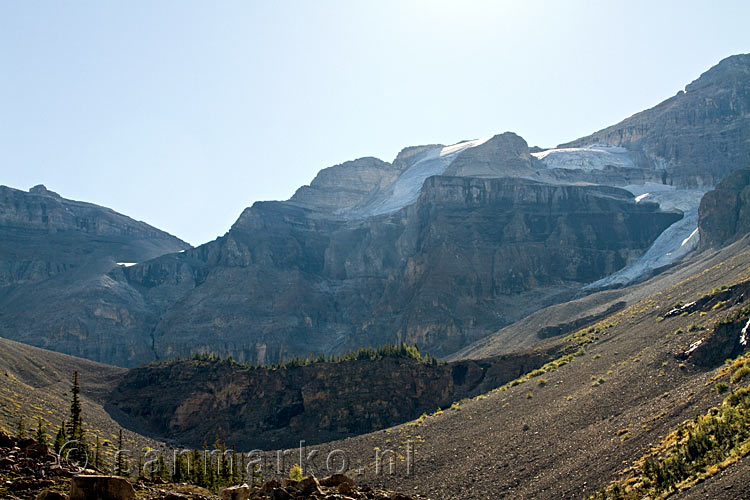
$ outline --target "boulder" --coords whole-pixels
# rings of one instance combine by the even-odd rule
[[[136,497],[135,491],[130,483],[124,478],[116,476],[96,475],[77,475],[72,478],[70,490],[70,500],[88,500],[92,499],[103,500],[130,500]]]
[[[320,488],[320,484],[316,477],[311,475],[301,481],[297,485],[297,489],[303,494],[307,496],[314,494],[323,494]]]
[[[271,492],[270,497],[271,500],[293,500],[294,498],[288,491],[283,488],[276,488]]]
[[[26,456],[30,458],[37,459],[45,456],[49,453],[49,449],[47,445],[40,443],[35,442],[25,447],[23,451]]]
[[[242,484],[242,485],[225,488],[220,491],[220,495],[223,500],[248,500],[250,495],[250,487],[246,484]]]
[[[2,431],[0,431],[0,448],[12,448],[16,446],[16,440],[12,437],[6,433]]]
[[[68,496],[65,494],[60,492],[49,490],[44,490],[35,497],[35,500],[68,500]]]
[[[321,480],[320,485],[327,487],[337,487],[345,483],[349,484],[350,486],[354,486],[354,481],[346,475],[338,473],[334,474]]]

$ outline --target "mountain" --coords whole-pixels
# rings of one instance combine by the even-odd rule
[[[559,146],[559,148],[576,148],[595,143],[605,143],[625,148],[644,157],[661,171],[665,184],[688,188],[713,187],[735,170],[750,165],[750,57],[750,53],[727,57],[671,98],[650,109],[636,114],[617,124],[575,141]]]
[[[125,366],[208,351],[256,364],[272,363],[298,355],[340,353],[353,348],[406,341],[438,356],[447,356],[539,310],[598,290],[619,288],[643,280],[692,255],[700,248],[699,211],[702,196],[732,171],[748,165],[750,56],[738,55],[723,60],[675,96],[608,129],[550,150],[530,149],[524,139],[510,132],[450,145],[427,145],[404,148],[391,163],[367,157],[325,169],[286,202],[258,202],[244,211],[226,235],[199,247],[109,269],[97,282],[76,283],[69,288],[50,287],[35,300],[2,304],[3,335],[70,353]]]
[[[122,317],[127,320],[129,312],[106,307],[106,298],[122,292],[108,275],[110,271],[154,258],[166,253],[187,250],[190,246],[176,237],[104,207],[66,199],[40,185],[27,192],[0,185],[0,312],[0,335],[34,345],[44,346],[94,359],[108,361],[107,351],[113,349],[112,345],[125,339],[108,338],[104,342],[99,332],[93,338],[88,335],[111,317]]]

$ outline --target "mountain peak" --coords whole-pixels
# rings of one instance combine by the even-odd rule
[[[59,194],[53,191],[48,190],[44,184],[39,184],[29,189],[29,193],[38,195],[55,197],[58,198],[62,198]]]
[[[728,57],[722,60],[717,64],[706,71],[697,79],[686,86],[685,90],[688,92],[694,91],[714,85],[723,85],[730,84],[739,80],[747,80],[750,76],[750,54],[736,54]]]

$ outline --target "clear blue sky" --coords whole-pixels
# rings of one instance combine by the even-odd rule
[[[362,156],[375,156],[390,161],[403,146],[438,142],[447,144],[510,130],[521,134],[530,144],[548,147],[592,132],[670,97],[725,56],[750,51],[750,1],[730,2],[436,1],[126,1],[0,0],[0,184],[26,189],[41,182],[66,197],[105,205],[198,244],[224,234],[245,207],[258,200],[286,199],[324,167]]]

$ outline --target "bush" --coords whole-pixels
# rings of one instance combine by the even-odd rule
[[[289,474],[289,478],[292,480],[296,481],[300,481],[304,479],[302,471],[302,469],[299,464],[294,464],[290,470]]]
[[[715,387],[716,391],[721,394],[721,393],[725,393],[729,389],[729,385],[725,382],[720,382],[715,385]]]
[[[732,374],[730,378],[730,382],[734,384],[740,381],[750,373],[750,367],[746,364],[739,368]]]

